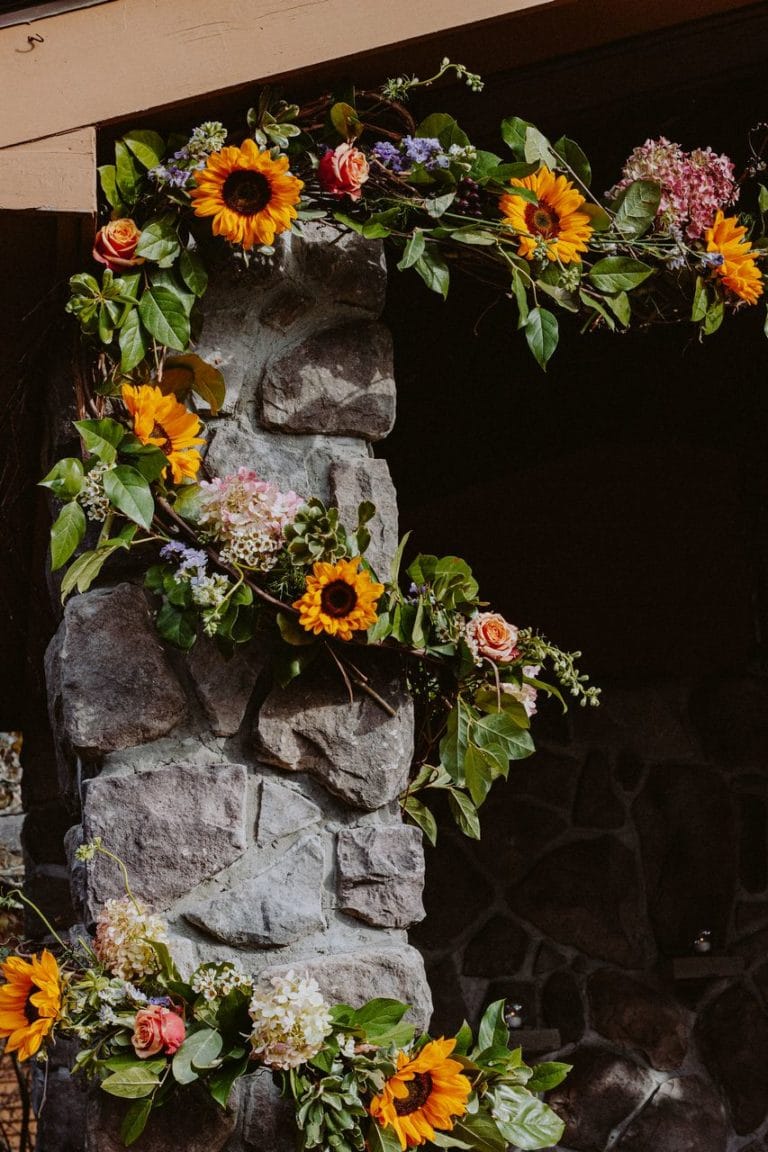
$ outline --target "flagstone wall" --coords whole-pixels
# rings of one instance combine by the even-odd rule
[[[409,772],[413,743],[411,702],[401,689],[396,661],[365,659],[365,671],[376,690],[397,710],[391,718],[367,695],[350,703],[337,671],[320,663],[285,690],[271,686],[267,642],[256,639],[227,662],[205,638],[186,656],[161,644],[152,624],[152,605],[129,561],[108,571],[100,587],[70,599],[47,653],[46,672],[61,791],[74,822],[67,836],[75,913],[89,929],[105,900],[121,893],[120,876],[104,857],[86,868],[73,860],[76,845],[97,835],[127,863],[135,893],[169,920],[172,951],[185,971],[207,958],[238,959],[251,973],[266,975],[292,967],[312,973],[328,998],[358,1003],[377,995],[410,1001],[417,1025],[427,1026],[432,1006],[421,957],[407,942],[407,928],[423,917],[424,858],[419,831],[403,825],[397,800]],[[245,465],[282,488],[334,501],[353,523],[359,501],[370,499],[377,505],[369,559],[385,572],[398,534],[395,494],[385,461],[373,459],[371,444],[388,433],[396,416],[391,337],[379,320],[387,278],[380,245],[314,223],[278,242],[275,257],[214,271],[198,352],[223,370],[228,386],[225,409],[209,424],[207,467],[220,476]],[[240,1084],[229,1116],[202,1101],[153,1120],[139,1147],[271,1152],[292,1145],[291,1130],[263,1072]],[[106,1098],[89,1101],[84,1144],[71,1112],[84,1102],[57,1067],[62,1092],[49,1092],[41,1152],[108,1152],[119,1147],[112,1108]]]

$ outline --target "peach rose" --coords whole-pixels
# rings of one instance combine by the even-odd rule
[[[498,663],[509,663],[519,655],[516,645],[518,638],[518,629],[506,621],[501,615],[494,613],[479,613],[468,622],[465,632],[466,641],[478,663],[483,657]]]
[[[348,195],[352,200],[359,200],[362,194],[361,185],[368,179],[369,173],[368,162],[364,154],[350,143],[342,143],[335,150],[326,152],[320,160],[318,171],[318,180],[323,191],[338,196]]]
[[[95,260],[118,272],[144,263],[144,258],[134,255],[141,234],[140,230],[132,219],[122,218],[110,222],[99,230],[95,239],[92,254]]]
[[[154,1056],[161,1052],[167,1055],[172,1055],[177,1051],[185,1039],[186,1031],[184,1022],[176,1011],[157,1004],[153,1004],[137,1012],[131,1042],[136,1053],[142,1059]]]

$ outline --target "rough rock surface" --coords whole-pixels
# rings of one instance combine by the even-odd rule
[[[361,827],[341,830],[338,835],[337,846],[339,909],[374,926],[404,928],[424,918],[422,896],[425,868],[421,832],[415,827],[396,824],[388,827]]]
[[[574,1067],[565,1081],[547,1096],[548,1101],[566,1123],[563,1146],[576,1152],[602,1152],[612,1131],[633,1113],[649,1097],[655,1086],[652,1075],[637,1064],[625,1058],[597,1048],[585,1047],[577,1049],[569,1058]]]
[[[398,543],[398,512],[396,494],[387,463],[384,459],[371,458],[332,463],[330,469],[330,484],[332,500],[339,509],[341,522],[351,528],[356,524],[358,506],[363,501],[372,501],[376,507],[376,515],[366,524],[371,538],[365,556],[381,580],[387,578]]]
[[[559,1029],[562,1044],[578,1043],[582,1038],[586,1025],[584,1008],[577,981],[570,971],[558,971],[551,975],[544,986],[542,993],[542,1014],[547,1025]]]
[[[46,654],[46,672],[53,728],[75,753],[90,757],[152,741],[167,734],[184,718],[187,708],[186,698],[152,625],[143,591],[126,583],[113,588],[95,589],[71,599],[66,606],[64,618]]]
[[[239,877],[211,900],[203,900],[187,909],[184,917],[215,938],[236,947],[247,948],[264,948],[284,946],[323,928],[325,924],[321,901],[324,858],[322,837],[315,837],[292,848],[267,870],[248,878]]]
[[[620,1045],[638,1049],[644,1052],[653,1066],[660,1070],[672,1071],[682,1066],[687,1050],[687,1027],[683,1011],[668,994],[649,987],[616,971],[601,968],[590,977],[588,987],[592,1023],[595,1029],[608,1039]]]
[[[236,734],[241,725],[257,680],[268,662],[268,652],[255,641],[245,645],[238,645],[229,659],[224,656],[214,642],[201,635],[186,657],[187,666],[207,719],[215,735],[228,736]]]
[[[697,1076],[688,1076],[668,1080],[660,1086],[646,1106],[629,1124],[616,1145],[617,1152],[648,1152],[652,1149],[667,1152],[725,1152],[727,1143],[724,1109],[714,1089]]]
[[[265,761],[288,770],[309,772],[329,790],[352,806],[371,810],[382,806],[398,796],[407,781],[413,750],[413,709],[411,697],[404,692],[397,681],[373,669],[367,670],[373,687],[397,710],[394,717],[389,717],[375,701],[358,693],[351,704],[339,675],[316,668],[295,680],[286,688],[272,691],[262,705],[257,721],[259,753]]]
[[[768,1095],[766,1091],[765,1070],[768,1065],[768,1016],[745,986],[734,984],[705,1008],[698,1020],[695,1032],[701,1053],[708,1070],[721,1085],[728,1100],[735,1129],[740,1134],[753,1133],[768,1117]]]
[[[247,775],[244,767],[236,764],[187,765],[178,764],[124,776],[102,776],[86,782],[82,825],[86,841],[98,836],[126,863],[135,893],[156,909],[167,908],[175,899],[236,861],[246,848],[245,805]],[[88,869],[88,885],[91,917],[106,899],[123,894],[120,874],[111,862],[99,856]]]
[[[241,1079],[236,1088],[236,1100],[240,1117],[240,1128],[243,1142],[248,1152],[296,1152],[298,1141],[294,1110],[290,1101],[281,1096],[268,1071],[262,1070]]]
[[[261,784],[260,803],[256,839],[258,844],[263,846],[304,830],[322,820],[322,811],[315,803],[305,797],[294,788],[266,778]]]
[[[369,440],[380,440],[392,430],[395,416],[395,387],[392,364],[392,342],[388,329],[376,322],[348,325],[319,332],[269,365],[262,383],[259,422],[262,427],[292,433],[312,433],[321,428],[328,435],[359,436]]]
[[[184,1149],[184,1152],[222,1152],[235,1128],[236,1119],[233,1111],[223,1111],[205,1089],[196,1085],[185,1089],[184,1096],[177,1096],[164,1107],[153,1114],[138,1144],[142,1152],[165,1152],[172,1148]],[[124,1152],[124,1144],[120,1137],[120,1124],[125,1111],[125,1101],[115,1099],[100,1091],[94,1091],[89,1102],[86,1130],[85,1152]]]

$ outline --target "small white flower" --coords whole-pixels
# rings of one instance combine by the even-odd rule
[[[290,969],[285,975],[271,977],[272,989],[256,989],[248,1009],[254,1025],[250,1039],[254,1053],[265,1065],[284,1070],[296,1067],[310,1059],[320,1051],[324,1040],[331,1030],[331,1016],[316,981],[307,975],[300,976]]]
[[[126,896],[119,899],[107,900],[98,918],[94,946],[99,961],[115,976],[128,980],[154,974],[159,968],[158,960],[151,943],[168,943],[165,923],[159,916],[152,914],[139,902]]]

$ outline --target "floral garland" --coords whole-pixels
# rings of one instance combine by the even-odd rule
[[[480,1023],[476,1040],[466,1022],[454,1038],[415,1037],[414,1027],[403,1020],[408,1006],[393,999],[375,999],[356,1009],[344,1004],[328,1005],[313,977],[290,970],[267,980],[250,978],[237,963],[211,961],[200,964],[186,980],[177,970],[168,947],[165,923],[132,895],[124,864],[97,840],[76,850],[84,863],[100,853],[118,863],[124,875],[126,895],[106,902],[99,916],[94,940],[66,944],[42,917],[60,947],[59,959],[47,948],[33,955],[5,950],[0,967],[0,1037],[19,1060],[45,1060],[58,1032],[81,1042],[74,1069],[97,1082],[105,1093],[129,1102],[120,1130],[126,1147],[139,1139],[153,1111],[197,1082],[225,1109],[236,1080],[258,1069],[268,1070],[294,1107],[301,1149],[332,1148],[340,1152],[401,1152],[421,1145],[495,1152],[552,1147],[563,1136],[563,1123],[538,1095],[561,1083],[571,1066],[553,1062],[527,1067],[518,1048],[510,1048],[503,1001],[489,1005]]]

